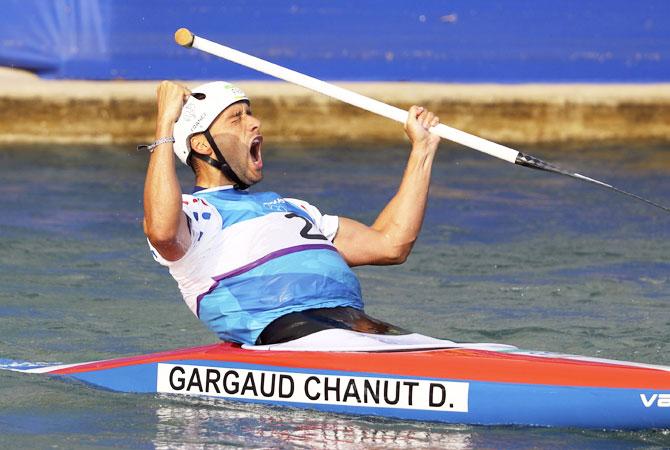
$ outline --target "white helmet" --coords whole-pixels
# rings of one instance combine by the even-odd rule
[[[175,142],[173,147],[176,155],[183,163],[188,165],[187,159],[191,149],[189,140],[192,135],[207,130],[217,117],[229,106],[239,101],[250,101],[242,90],[230,83],[223,81],[217,81],[204,84],[193,89],[183,108],[180,116],[174,127],[174,134]]]

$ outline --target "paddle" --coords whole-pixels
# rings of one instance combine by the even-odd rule
[[[264,73],[283,80],[296,84],[368,111],[404,124],[407,118],[408,112],[401,109],[334,85],[266,61],[195,35],[185,28],[181,28],[175,32],[175,39],[178,44],[185,47],[191,47]],[[430,128],[431,132],[449,140],[498,158],[511,163],[540,170],[556,173],[598,185],[642,201],[669,212],[670,208],[661,205],[639,196],[577,173],[570,172],[559,167],[513,149],[442,124]]]

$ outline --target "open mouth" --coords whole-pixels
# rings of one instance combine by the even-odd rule
[[[257,169],[262,169],[262,157],[261,153],[263,138],[260,134],[252,139],[250,146],[250,155],[253,163]]]

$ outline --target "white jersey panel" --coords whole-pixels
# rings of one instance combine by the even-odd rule
[[[328,215],[324,215],[314,206],[302,200],[290,198],[285,198],[285,200],[298,207],[306,211],[314,221],[315,224],[321,232],[329,241],[333,241],[337,233],[339,225],[339,220],[338,216]]]
[[[199,296],[209,291],[215,282],[214,278],[223,276],[254,264],[270,255],[303,245],[323,244],[333,247],[331,239],[310,239],[303,237],[305,228],[310,225],[308,233],[312,235],[334,236],[337,231],[337,216],[323,216],[317,209],[308,203],[293,199],[286,199],[293,204],[305,210],[314,221],[322,224],[323,229],[317,225],[308,224],[306,220],[299,217],[288,218],[286,212],[273,212],[266,215],[237,223],[224,228],[221,215],[215,208],[201,199],[188,195],[184,195],[184,213],[189,217],[191,232],[191,246],[185,255],[177,261],[166,261],[152,246],[152,253],[158,262],[168,267],[171,274],[177,282],[186,303],[193,313],[197,315],[197,305]]]

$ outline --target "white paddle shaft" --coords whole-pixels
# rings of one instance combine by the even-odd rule
[[[404,124],[407,119],[408,112],[404,110],[340,87],[283,67],[195,35],[189,32],[191,36],[190,42],[186,40],[181,40],[177,36],[177,41],[180,45],[192,47],[205,52],[300,86],[390,119]],[[439,123],[436,127],[429,128],[431,132],[441,137],[514,164],[519,152],[513,149]],[[189,30],[181,29],[177,33],[184,33]]]

